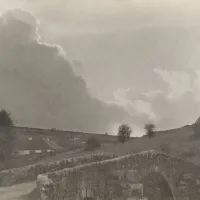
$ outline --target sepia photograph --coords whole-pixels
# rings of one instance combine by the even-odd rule
[[[200,200],[200,0],[0,0],[0,200]]]

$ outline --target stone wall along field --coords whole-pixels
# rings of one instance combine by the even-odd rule
[[[93,154],[93,155],[78,157],[67,159],[65,159],[58,161],[48,163],[31,165],[20,168],[16,168],[9,170],[1,171],[0,174],[0,186],[10,186],[16,184],[32,181],[36,180],[37,176],[37,175],[49,172],[52,172],[64,169],[65,168],[70,168],[75,166],[84,164],[103,160],[112,158],[115,156],[111,154]]]

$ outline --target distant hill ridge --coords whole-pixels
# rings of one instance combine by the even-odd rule
[[[195,124],[200,124],[200,117],[196,120]]]

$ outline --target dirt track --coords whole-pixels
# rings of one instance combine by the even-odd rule
[[[0,199],[3,200],[22,200],[24,199],[20,196],[22,196],[26,195],[30,193],[34,190],[36,186],[36,182],[35,181],[33,182],[25,183],[12,186],[8,187],[0,187]]]
[[[48,144],[51,148],[56,150],[57,149],[61,149],[61,147],[54,141],[47,138],[42,139]]]

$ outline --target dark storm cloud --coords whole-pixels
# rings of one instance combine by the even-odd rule
[[[1,107],[9,110],[12,114],[17,124],[34,126],[39,127],[50,127],[63,128],[84,131],[96,131],[94,132],[104,131],[113,123],[117,123],[127,117],[126,111],[121,107],[113,104],[109,104],[92,97],[83,79],[79,76],[75,75],[70,64],[66,59],[65,53],[61,47],[46,44],[39,40],[36,21],[33,16],[29,13],[19,9],[15,9],[6,12],[1,18],[0,33],[0,83]]]
[[[108,112],[106,121],[110,120],[116,122],[122,120],[141,128],[150,119],[154,119],[157,127],[166,128],[176,127],[194,122],[200,113],[199,105],[200,95],[200,75],[199,71],[200,55],[199,2],[195,0],[174,1],[164,0],[160,1],[156,0],[83,0],[66,1],[62,0],[55,1],[43,0],[28,1],[18,0],[8,0],[0,3],[0,12],[11,6],[20,6],[31,11],[41,22],[38,33],[50,44],[59,44],[65,49],[67,60],[73,61],[72,68],[76,75],[82,75],[89,88],[94,96],[102,100],[116,102],[123,111],[123,115],[114,104],[108,105],[99,100],[100,105],[112,107],[113,111]],[[32,67],[31,71],[22,65],[24,77],[21,82],[15,78],[23,75],[15,69],[11,72],[7,69],[3,72],[9,76],[13,76],[10,83],[1,75],[7,82],[7,86],[0,85],[1,91],[20,83],[27,88],[23,89],[30,95],[25,97],[30,99],[19,105],[18,110],[32,107],[25,102],[34,102],[34,106],[43,108],[41,99],[51,99],[44,102],[48,105],[58,102],[54,110],[48,116],[52,122],[60,123],[60,127],[64,127],[62,118],[66,112],[63,105],[67,105],[65,94],[60,98],[58,94],[62,93],[66,86],[63,82],[64,70],[49,70],[45,64],[38,68]],[[11,35],[19,42],[13,46],[13,40],[3,40],[5,44],[4,53],[8,47],[9,53],[5,53],[2,62],[6,59],[11,63],[15,58],[23,57],[23,62],[29,63],[29,57],[39,48],[48,50],[40,50],[33,58],[51,66],[49,57],[59,54],[65,54],[61,48],[34,41],[25,48],[20,44],[30,42],[30,35],[26,33],[30,30],[24,25],[20,25],[24,32],[17,35]],[[19,102],[18,93],[25,94],[16,90],[12,93],[16,92],[15,102]],[[38,80],[32,80],[33,76],[27,77],[30,73],[35,73]],[[143,93],[154,94],[154,98],[144,97]],[[38,54],[49,54],[48,59],[41,58]],[[44,124],[41,119],[46,118],[41,114],[37,124]],[[119,94],[120,88],[130,95]],[[33,89],[38,88],[33,95],[27,85]],[[36,109],[32,109],[33,116],[37,116]],[[77,112],[70,112],[71,117],[75,117]],[[32,100],[39,95],[40,101]],[[10,104],[16,109],[13,99]],[[58,121],[54,121],[55,116],[60,116]],[[116,112],[116,116],[111,118],[112,112]],[[92,113],[98,113],[96,106]],[[13,49],[12,56],[9,48]],[[51,98],[56,94],[58,98]],[[102,126],[106,124],[103,119]],[[61,77],[58,82],[57,76]],[[106,114],[103,110],[101,115]],[[55,85],[62,85],[62,88]],[[33,22],[32,27],[36,27]],[[39,73],[41,69],[44,73]],[[24,84],[27,80],[28,84]]]

